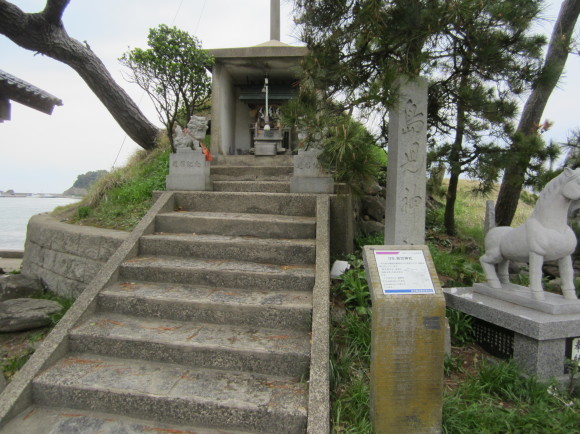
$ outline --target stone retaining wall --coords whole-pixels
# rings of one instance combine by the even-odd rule
[[[40,214],[32,217],[28,223],[25,249],[22,266],[22,273],[27,276],[40,279],[45,287],[62,296],[77,298],[96,274],[129,235],[128,232],[67,224],[59,221],[48,214]]]

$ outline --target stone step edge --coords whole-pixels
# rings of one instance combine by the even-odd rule
[[[172,320],[162,320],[101,312],[88,318],[69,333],[69,344],[71,352],[86,353],[166,363],[175,363],[195,369],[217,369],[237,373],[247,372],[299,379],[307,374],[310,363],[309,333],[292,330],[291,332],[279,329],[256,329],[256,340],[252,342],[253,335],[251,326],[233,326],[229,324],[213,324]],[[147,324],[156,325],[163,329],[160,333],[150,330],[132,333],[134,328],[145,328]],[[187,334],[191,332],[191,337],[184,336],[183,330],[173,330],[188,326]],[[126,325],[129,327],[123,332],[115,329]],[[195,340],[198,336],[203,337],[200,341]]]
[[[310,332],[312,319],[312,294],[305,291],[260,291],[249,289],[230,289],[224,288],[216,291],[217,295],[214,299],[210,299],[211,288],[200,285],[172,285],[150,282],[118,282],[100,291],[97,304],[99,310],[145,317],[165,318],[175,320],[192,320],[214,324],[232,324],[244,326],[253,326],[273,329],[290,327],[295,330]],[[141,286],[150,287],[158,287],[160,291],[137,292]],[[279,304],[260,302],[269,298],[279,299],[283,297]],[[233,293],[236,301],[223,301],[223,298],[227,299],[228,293]],[[187,298],[188,287],[191,287],[192,299]],[[227,296],[220,299],[220,292]],[[173,288],[175,293],[165,291]],[[136,293],[130,289],[135,287]]]
[[[141,432],[185,434],[195,432],[202,432],[206,434],[251,434],[247,431],[226,431],[199,426],[181,425],[162,423],[152,420],[127,417],[118,414],[76,409],[71,407],[56,407],[31,405],[7,424],[0,429],[0,433],[28,433],[49,432],[54,433],[61,432],[62,427],[69,421],[81,432],[89,432],[97,427],[107,433],[120,432],[130,432],[136,429]]]
[[[241,390],[242,398],[232,399],[234,392],[227,392],[228,396],[220,398],[181,393],[177,396],[153,395],[145,390],[128,389],[118,384],[116,389],[93,381],[89,389],[78,383],[71,383],[65,376],[72,376],[77,382],[85,375],[82,371],[74,368],[75,363],[85,364],[93,372],[99,366],[89,364],[94,360],[112,365],[117,365],[116,370],[121,371],[137,367],[141,377],[149,370],[160,372],[156,378],[170,378],[181,372],[179,379],[190,372],[206,379],[205,390],[212,390],[211,383],[219,390],[220,382],[228,378],[227,383],[237,381],[243,384],[264,382],[288,396],[285,385],[304,390],[302,383],[290,378],[259,374],[237,373],[228,371],[202,368],[196,369],[178,364],[157,362],[151,362],[100,356],[88,353],[72,353],[59,362],[52,373],[50,368],[34,379],[32,386],[36,405],[51,405],[72,406],[85,410],[96,409],[100,412],[119,412],[130,417],[150,418],[155,414],[156,419],[163,423],[182,424],[194,423],[212,427],[222,427],[229,429],[271,430],[277,421],[287,424],[306,426],[306,409],[302,411],[285,401],[287,409],[258,405],[250,400],[246,404],[244,396],[249,396],[247,392]],[[62,374],[62,365],[67,365],[68,373]],[[218,421],[212,417],[217,411]],[[56,382],[50,377],[59,377]],[[276,382],[280,383],[280,387],[276,387]],[[231,422],[232,418],[239,421]]]
[[[235,212],[215,212],[207,211],[185,210],[176,210],[178,211],[158,213],[157,217],[196,218],[230,220],[244,221],[246,220],[257,223],[262,222],[271,222],[293,224],[299,223],[308,224],[315,224],[316,220],[314,216],[299,216],[280,214],[249,213]]]
[[[309,339],[309,333],[302,331],[290,330],[290,331],[278,328],[254,327],[250,326],[223,324],[217,324],[194,321],[174,320],[167,320],[174,327],[167,327],[169,333],[179,325],[184,326],[190,326],[198,328],[197,333],[202,329],[210,329],[228,328],[241,333],[254,331],[259,332],[265,335],[269,335],[274,339],[279,339],[287,334],[290,339],[289,333],[295,335],[294,338],[300,338]],[[77,336],[81,335],[90,336],[94,335],[81,329],[91,328],[93,322],[99,323],[100,322],[115,326],[124,322],[142,323],[144,328],[149,323],[164,320],[160,318],[150,318],[132,315],[124,315],[116,313],[106,312],[97,312],[74,327],[68,334]],[[252,348],[250,343],[247,347],[241,348],[231,347],[216,343],[197,343],[193,342],[191,346],[199,346],[200,348],[215,349],[223,349],[242,352],[247,351],[264,354],[302,354],[294,351],[290,353],[287,349],[265,348]],[[144,338],[126,337],[116,335],[112,338],[122,340],[130,340],[146,342],[153,342],[153,340]],[[95,335],[107,338],[111,335],[102,333],[93,333]],[[178,340],[174,339],[166,343],[169,345],[175,345]],[[159,336],[157,341],[164,345],[166,341]]]
[[[315,247],[316,243],[314,238],[266,238],[247,236],[226,235],[214,234],[202,234],[186,232],[154,232],[153,234],[145,235],[140,239],[148,240],[163,239],[169,241],[188,243],[198,243],[207,244],[214,243],[220,245],[226,245],[239,244],[250,245],[254,247],[264,246],[281,248],[288,247]]]

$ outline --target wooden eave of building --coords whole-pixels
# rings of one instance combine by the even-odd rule
[[[13,101],[47,114],[51,115],[55,106],[62,106],[63,104],[60,99],[41,89],[27,82],[4,71],[0,70],[0,121],[6,120],[10,120],[10,101]]]

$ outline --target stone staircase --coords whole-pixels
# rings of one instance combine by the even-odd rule
[[[211,173],[214,191],[225,191],[234,192],[238,191],[249,192],[290,193],[290,179],[293,173],[293,155],[281,155],[279,156],[263,156],[259,157],[247,156],[221,156],[218,164],[212,164]]]
[[[31,361],[37,367],[28,385],[30,396],[27,407],[0,430],[7,433],[60,432],[307,432],[308,419],[313,305],[317,255],[317,208],[320,214],[320,197],[284,193],[289,182],[287,166],[248,166],[248,158],[234,159],[212,168],[215,192],[165,192],[140,228],[134,230],[134,246],[125,245],[126,255],[116,258],[118,265],[103,279],[102,289],[92,288],[93,298],[75,303],[87,306],[83,312],[72,312],[60,332],[65,343],[47,343],[55,349],[43,360]],[[16,413],[17,405],[5,413]]]

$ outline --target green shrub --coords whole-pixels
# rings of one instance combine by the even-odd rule
[[[379,232],[375,232],[375,233],[358,237],[355,240],[355,245],[357,250],[361,251],[365,245],[384,245],[384,238],[383,234]]]
[[[364,270],[355,268],[346,271],[338,280],[342,280],[335,290],[343,296],[345,305],[352,309],[361,315],[370,315],[370,294],[365,272]]]
[[[452,345],[457,346],[464,346],[473,342],[474,338],[473,319],[472,317],[458,310],[448,307],[446,310],[446,316],[448,320],[450,328],[451,340]]]
[[[470,286],[474,283],[484,280],[484,274],[481,265],[473,259],[467,257],[464,253],[458,252],[448,252],[438,249],[433,243],[429,242],[428,244],[434,263],[436,269],[439,274],[451,278],[446,282],[446,286]]]
[[[85,219],[89,217],[91,209],[92,208],[90,208],[86,206],[79,206],[77,210],[77,215],[79,220]]]

